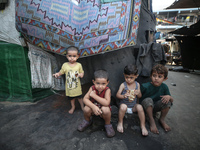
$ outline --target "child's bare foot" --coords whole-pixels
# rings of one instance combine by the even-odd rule
[[[73,114],[73,113],[75,109],[76,108],[71,108],[68,112],[69,114]]]
[[[159,121],[162,126],[166,132],[171,131],[171,128],[166,124],[164,120],[159,119]]]
[[[123,133],[123,124],[118,122],[117,129],[118,132]]]
[[[152,133],[159,134],[159,132],[157,128],[154,120],[152,121],[150,121],[150,130]]]
[[[148,131],[147,131],[146,127],[141,127],[142,133],[143,136],[147,136],[148,135]]]

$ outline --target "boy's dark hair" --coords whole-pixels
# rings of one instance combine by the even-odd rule
[[[73,46],[69,46],[71,47],[68,47],[66,51],[66,56],[68,53],[68,51],[77,51],[78,54],[79,52],[79,51],[78,47]]]
[[[103,78],[107,79],[107,82],[109,80],[109,76],[107,71],[103,69],[98,69],[100,70],[96,70],[94,73],[94,80],[97,78]]]
[[[163,74],[165,79],[166,77],[167,79],[168,74],[168,70],[165,66],[161,64],[158,64],[154,66],[151,71],[151,74],[152,76],[153,72],[155,72],[159,74]]]
[[[136,66],[137,65],[130,64],[126,66],[125,66],[124,70],[124,74],[129,75],[133,74],[136,75],[138,74],[138,70]]]

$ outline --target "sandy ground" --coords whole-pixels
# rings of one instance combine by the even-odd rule
[[[140,150],[144,150],[148,149],[153,150],[173,150],[177,149],[182,150],[186,150],[190,149],[195,150],[199,149],[200,145],[199,139],[200,135],[200,108],[199,110],[200,102],[200,72],[190,73],[169,71],[169,79],[165,82],[168,86],[174,99],[174,104],[169,113],[166,119],[166,121],[173,131],[166,133],[157,121],[158,115],[156,119],[156,123],[159,130],[159,135],[154,134],[149,131],[149,124],[147,120],[146,125],[149,132],[149,136],[144,138],[141,134],[141,131],[139,127],[139,121],[137,115],[127,115],[124,120],[124,132],[123,134],[116,132],[118,107],[112,105],[112,123],[116,133],[115,137],[111,138],[107,138],[105,133],[103,120],[97,117],[94,117],[93,125],[83,132],[78,132],[77,127],[83,118],[83,114],[77,101],[77,108],[73,115],[68,114],[68,110],[70,109],[70,103],[66,99],[63,92],[49,97],[39,101],[36,103],[20,103],[0,102],[0,150],[81,150]],[[87,91],[88,86],[83,89]],[[177,84],[175,87],[173,83]]]

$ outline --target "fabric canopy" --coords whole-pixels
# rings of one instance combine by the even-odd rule
[[[200,1],[198,0],[176,0],[172,5],[166,8],[166,9],[170,9],[185,8],[193,8],[200,7]]]
[[[53,52],[58,54],[65,55],[66,53],[66,49],[70,46],[77,46],[80,50],[80,57],[90,56],[102,53],[108,52],[126,47],[131,47],[137,44],[137,35],[139,24],[141,0],[124,0],[115,2],[109,1],[105,1],[109,3],[102,4],[100,0],[96,1],[80,1],[62,0],[56,1],[52,0],[48,0],[48,2],[44,0],[37,1],[35,0],[29,1],[31,0],[16,0],[16,27],[18,31],[22,33],[22,34],[28,42],[45,50]]]
[[[200,21],[196,22],[198,23],[192,25],[188,28],[189,27],[183,27],[174,31],[168,33],[183,35],[192,36],[194,36],[200,34]]]

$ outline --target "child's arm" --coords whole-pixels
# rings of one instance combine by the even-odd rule
[[[109,106],[110,105],[111,97],[111,90],[109,89],[107,89],[105,93],[105,97],[103,98],[98,96],[95,91],[93,91],[90,93],[90,97],[92,97],[93,98],[103,106]]]
[[[90,87],[89,91],[87,92],[83,99],[84,104],[90,108],[91,108],[94,114],[97,115],[101,115],[102,113],[102,112],[99,107],[98,107],[91,102],[90,99],[90,93],[92,92],[92,88]]]
[[[64,75],[60,72],[59,72],[52,75],[56,78],[57,78],[62,75]]]
[[[121,94],[124,88],[125,88],[123,83],[122,83],[119,88],[118,93],[117,91],[116,97],[119,99],[123,99],[128,97],[127,93],[124,95]]]
[[[140,88],[140,84],[138,82],[138,88],[139,89],[135,90],[135,95],[136,95],[138,99],[142,97],[142,94]]]
[[[79,71],[78,77],[83,78],[84,74],[84,71],[81,64],[80,63],[80,67],[78,73]]]

